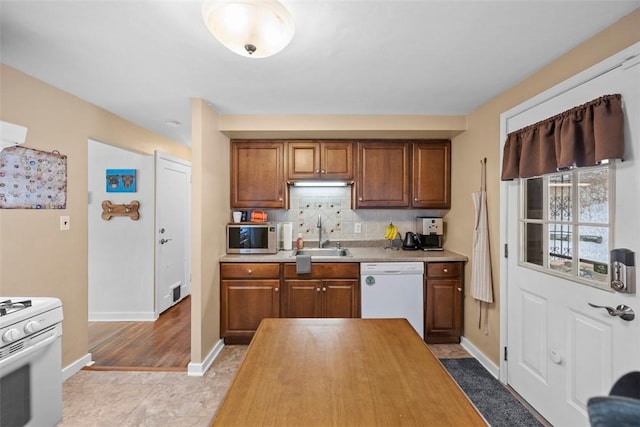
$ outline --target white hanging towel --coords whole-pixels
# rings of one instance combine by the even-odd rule
[[[481,190],[473,193],[472,196],[475,207],[475,224],[473,242],[472,261],[471,284],[471,296],[480,302],[479,325],[480,328],[482,313],[482,302],[489,303],[494,303],[491,273],[491,264],[489,246],[488,221],[487,216],[486,175],[486,159],[481,162],[482,166],[481,171]],[[484,333],[488,335],[488,329],[487,316],[485,312],[485,322]]]

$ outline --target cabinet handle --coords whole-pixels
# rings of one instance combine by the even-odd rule
[[[324,292],[326,292],[327,288],[325,287],[323,287],[322,290]]]
[[[448,269],[446,268],[444,268],[443,271],[444,273],[448,273]]]
[[[316,288],[316,292],[320,292],[320,288]]]
[[[321,170],[321,174],[325,174],[325,170]]]
[[[320,170],[316,170],[315,173],[318,174],[320,173]]]
[[[462,288],[457,288],[457,289],[460,293],[462,290]]]
[[[361,201],[363,200],[362,197],[359,197],[358,200]]]
[[[279,201],[283,201],[283,198],[281,197],[280,196]]]
[[[247,273],[250,275],[254,272],[250,269],[247,269]]]
[[[275,290],[273,291],[278,292],[279,290],[279,288],[277,287],[273,289]]]
[[[418,202],[418,198],[414,198],[414,201],[417,202]]]

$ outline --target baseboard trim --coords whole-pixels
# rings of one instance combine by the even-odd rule
[[[153,312],[103,312],[99,313],[89,313],[88,320],[90,322],[110,322],[131,321],[136,322],[149,321],[153,321],[157,320],[158,316]]]
[[[87,354],[64,368],[63,367],[62,374],[63,381],[65,381],[79,371],[85,366],[92,364],[92,357],[91,353],[87,353]]]
[[[214,361],[220,353],[224,346],[224,342],[221,338],[214,346],[202,363],[197,363],[191,362],[188,364],[187,373],[188,376],[203,376],[206,372],[211,366]]]
[[[499,375],[499,367],[494,363],[483,353],[474,345],[468,340],[464,337],[461,337],[461,341],[460,343],[462,347],[482,364],[488,372],[497,379],[500,380]]]

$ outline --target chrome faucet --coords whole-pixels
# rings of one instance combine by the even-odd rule
[[[318,217],[317,227],[318,229],[318,248],[322,248],[322,227],[321,214],[319,214]]]

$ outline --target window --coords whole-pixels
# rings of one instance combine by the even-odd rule
[[[612,205],[609,195],[613,194],[612,187],[612,166],[607,165],[587,168],[582,168],[521,180],[521,193],[522,197],[520,221],[520,231],[521,247],[520,264],[535,269],[601,288],[609,289],[608,279],[611,226],[611,209]]]

